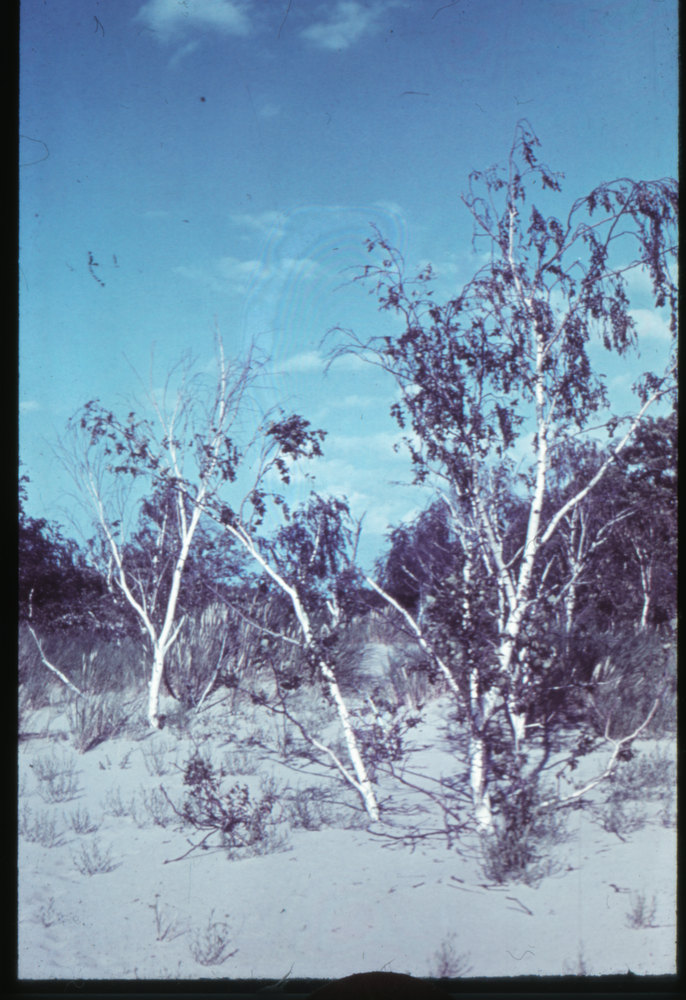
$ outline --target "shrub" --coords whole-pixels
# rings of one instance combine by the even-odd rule
[[[126,725],[127,719],[118,697],[110,693],[106,695],[94,695],[77,698],[70,706],[68,712],[69,725],[76,749],[83,754],[104,742],[119,735]]]
[[[68,822],[74,832],[78,834],[88,834],[96,832],[99,828],[98,824],[92,823],[89,816],[88,810],[84,808],[83,813],[79,807],[76,811],[72,813]]]
[[[36,920],[42,924],[46,929],[56,924],[61,923],[66,919],[63,913],[56,911],[55,906],[55,898],[51,897],[47,904],[43,904],[38,911],[36,915]]]
[[[621,763],[610,780],[610,792],[606,801],[613,803],[629,800],[660,801],[674,792],[676,785],[676,763],[666,752],[657,748],[648,755],[638,755],[627,761]]]
[[[335,808],[337,804],[333,798],[334,792],[318,786],[308,786],[284,794],[286,815],[292,828],[310,831],[318,831],[325,827],[356,828],[366,825],[366,820],[358,818],[357,811],[343,804],[341,808]]]
[[[54,752],[47,756],[38,757],[33,759],[30,766],[35,776],[39,782],[49,782],[62,775],[73,775],[75,768],[75,763],[74,759],[66,754],[62,754],[59,758]]]
[[[214,908],[209,915],[207,926],[201,931],[196,931],[193,939],[190,944],[190,949],[195,961],[204,966],[221,964],[229,958],[236,954],[239,949],[235,949],[231,952],[227,951],[230,941],[231,928],[228,924],[213,920],[214,914]]]
[[[55,817],[49,817],[47,813],[43,812],[37,815],[35,819],[32,819],[32,811],[28,805],[24,805],[19,817],[18,831],[27,841],[37,843],[46,848],[52,848],[63,844],[62,836],[57,831]]]
[[[141,641],[138,637],[121,636],[116,639],[109,639],[90,630],[84,631],[77,628],[56,631],[39,628],[39,637],[47,659],[61,668],[82,691],[101,692],[106,690],[121,692],[140,686],[143,672],[139,667],[142,652]],[[42,661],[39,650],[26,622],[21,622],[19,630],[19,681],[25,691],[33,708],[45,707],[48,703],[48,694],[51,676]]]
[[[122,801],[120,788],[118,787],[115,789],[110,789],[107,793],[104,801],[101,806],[105,812],[115,817],[127,816],[131,815],[131,805],[127,805]]]
[[[634,894],[632,900],[632,909],[626,913],[627,922],[627,926],[633,929],[651,928],[656,911],[656,897],[653,896],[652,901],[648,904],[645,892],[644,891]]]
[[[380,718],[379,710],[385,710],[391,718],[397,714],[397,709],[386,702],[380,702],[375,706],[376,714],[373,723],[362,726],[354,726],[354,732],[361,752],[369,772],[371,780],[375,780],[374,776],[377,765],[387,763],[392,764],[403,760],[408,752],[404,741],[408,731],[415,727],[421,721],[418,717],[404,716],[391,722]]]
[[[458,954],[453,947],[457,934],[451,932],[441,944],[439,949],[434,954],[434,961],[431,967],[431,976],[441,979],[450,978],[458,978],[466,976],[472,969],[468,962],[469,952]]]
[[[218,776],[210,760],[197,753],[187,762],[184,777],[184,785],[188,789],[181,810],[175,810],[182,819],[197,829],[220,834],[221,842],[229,857],[235,857],[237,852],[243,850],[250,854],[263,853],[281,848],[285,841],[275,830],[278,820],[272,815],[279,793],[275,781],[267,779],[261,783],[261,795],[258,801],[251,801],[248,786],[235,784],[226,792],[220,791],[221,771]]]
[[[38,782],[38,792],[44,800],[49,803],[63,802],[74,798],[79,792],[78,781],[75,775],[75,764],[72,758],[64,753],[59,757],[54,753],[48,756],[34,758],[31,764],[31,769]]]
[[[66,773],[41,782],[38,791],[42,798],[49,803],[65,802],[75,798],[80,790],[78,786],[78,781],[74,775],[69,773]]]
[[[170,813],[170,805],[163,792],[158,789],[151,789],[149,792],[142,788],[142,797],[144,808],[152,820],[154,825],[164,828],[170,824],[172,820]]]
[[[100,848],[99,840],[95,839],[91,845],[81,844],[80,850],[77,856],[73,856],[73,860],[74,864],[81,874],[90,876],[100,873],[108,873],[119,867],[119,863],[113,863],[110,856],[111,846],[104,854]]]
[[[598,810],[598,816],[602,826],[605,831],[616,835],[623,840],[625,836],[642,829],[646,823],[646,812],[635,807],[631,811],[622,803],[615,799],[610,799],[607,806]]]
[[[160,942],[165,940],[170,941],[188,932],[188,928],[179,929],[177,924],[178,916],[170,916],[160,904],[156,894],[155,904],[148,907],[155,911],[156,935],[156,940]]]
[[[170,769],[168,760],[169,748],[168,744],[162,741],[153,743],[146,749],[144,747],[142,751],[146,768],[148,772],[151,776],[163,776],[168,773]]]
[[[591,969],[587,963],[586,959],[583,952],[583,945],[580,943],[576,961],[566,959],[563,966],[563,971],[565,975],[582,976],[588,976],[592,974]]]
[[[564,842],[568,839],[565,816],[550,810],[540,810],[539,805],[543,798],[536,782],[522,782],[519,787],[507,792],[498,789],[493,796],[494,814],[493,829],[481,836],[482,866],[485,877],[498,885],[513,881],[535,886],[544,878],[559,870],[559,865],[545,853],[552,847]]]
[[[225,773],[229,775],[254,775],[258,769],[258,764],[253,755],[242,751],[229,751],[223,756],[222,765]]]
[[[598,735],[603,735],[608,719],[611,719],[611,736],[619,736],[633,732],[647,716],[658,693],[662,692],[659,707],[644,735],[658,738],[675,730],[676,655],[673,639],[651,631],[643,630],[632,634],[595,636],[597,662],[591,678],[588,695],[589,718]]]

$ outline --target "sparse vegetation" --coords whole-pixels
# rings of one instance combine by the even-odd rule
[[[148,772],[151,776],[164,776],[169,772],[171,765],[169,758],[169,754],[170,748],[169,744],[163,741],[157,740],[146,748],[142,748],[142,752],[146,768]]]
[[[75,748],[82,754],[119,735],[125,728],[127,720],[120,698],[111,693],[83,696],[72,702],[68,711],[69,724]]]
[[[105,852],[101,850],[99,839],[95,838],[91,843],[81,843],[78,853],[73,858],[74,865],[81,874],[91,876],[98,874],[109,873],[115,870],[120,864],[112,861],[110,846]]]
[[[141,788],[142,799],[145,810],[152,820],[154,825],[164,828],[173,821],[173,817],[169,803],[162,791],[156,788],[148,790]]]
[[[172,809],[184,822],[205,833],[201,842],[203,846],[211,835],[217,833],[228,858],[268,853],[283,849],[287,842],[287,830],[282,823],[283,816],[273,814],[279,797],[279,788],[273,779],[263,777],[260,784],[260,798],[253,801],[247,785],[235,784],[225,792],[220,789],[223,772],[217,772],[209,757],[204,757],[197,750],[185,765],[184,784],[187,790],[181,808],[175,805],[161,785],[161,790]]]
[[[227,775],[235,775],[244,776],[257,774],[258,768],[258,762],[254,754],[243,751],[237,750],[227,752],[222,759],[222,768]]]
[[[466,977],[473,968],[469,963],[469,952],[457,953],[455,945],[457,936],[454,932],[447,935],[434,955],[430,974],[434,977],[441,979],[449,979]]]
[[[165,941],[171,941],[188,932],[189,928],[185,927],[179,928],[178,923],[178,915],[174,914],[170,915],[166,907],[160,903],[158,894],[156,894],[155,903],[149,907],[154,910],[156,929],[156,939],[158,942]]]
[[[612,777],[609,784],[608,802],[643,801],[661,801],[673,794],[676,787],[676,762],[666,749],[657,747],[648,754],[638,753],[629,760],[621,763]]]
[[[360,816],[358,809],[341,801],[335,791],[321,786],[309,786],[292,790],[284,792],[285,812],[291,827],[308,831],[316,831],[326,828],[343,828],[348,829],[363,828],[367,822],[364,815]]]
[[[408,277],[403,256],[375,226],[358,280],[368,280],[388,326],[365,339],[339,328],[330,358],[372,361],[395,394],[390,409],[407,445],[415,487],[433,491],[425,509],[387,530],[388,547],[366,576],[358,549],[362,525],[345,497],[301,490],[327,436],[299,415],[268,408],[271,363],[255,349],[229,362],[217,330],[212,366],[185,354],[161,391],[152,369],[149,396],[118,415],[93,398],[72,417],[57,449],[90,510],[92,534],[84,547],[64,537],[60,526],[25,515],[26,476],[20,479],[19,796],[34,795],[55,809],[35,812],[22,799],[18,827],[29,887],[29,931],[63,947],[62,930],[42,933],[66,918],[35,882],[35,858],[66,844],[78,873],[89,878],[121,867],[95,835],[111,827],[161,884],[186,887],[185,879],[162,883],[161,864],[188,858],[188,895],[209,908],[208,885],[231,898],[260,869],[302,877],[303,867],[253,859],[297,846],[288,862],[323,856],[335,866],[347,848],[415,856],[416,872],[383,889],[419,915],[437,885],[462,903],[515,897],[499,890],[513,881],[532,888],[563,871],[562,851],[575,820],[608,853],[651,821],[654,839],[669,845],[676,822],[676,766],[672,744],[676,715],[676,406],[676,361],[660,336],[659,370],[637,374],[632,408],[596,366],[595,339],[618,360],[641,344],[648,308],[676,334],[676,181],[610,181],[552,216],[563,178],[538,159],[539,143],[528,120],[518,122],[507,165],[472,172],[463,202],[471,214],[482,259],[478,272],[441,305],[430,264]],[[151,906],[157,944],[188,934],[191,956],[202,966],[220,965],[239,951],[231,926],[211,912],[204,928],[188,923],[157,896]],[[460,951],[453,931],[431,956],[431,974],[446,981],[470,974],[473,952]],[[602,919],[622,922],[629,891],[594,875],[594,893],[608,893]],[[658,897],[634,892],[625,926],[653,930]],[[371,862],[325,886],[332,897],[378,878]],[[365,901],[337,919],[330,933],[366,932]],[[130,898],[151,951],[150,884]],[[29,762],[29,738],[72,747],[85,758],[54,750]],[[581,941],[577,958],[563,962],[566,975],[589,975]],[[103,793],[101,822],[92,821],[84,796]],[[538,909],[522,889],[519,916],[525,925]],[[64,857],[52,852],[50,878],[64,878]],[[586,847],[568,861],[598,870]],[[441,933],[423,943],[420,960],[427,960]],[[279,912],[303,905],[296,890]],[[637,744],[649,739],[662,744],[647,754]],[[636,945],[653,935],[622,934]],[[90,905],[102,903],[95,880]]]
[[[19,814],[19,832],[27,841],[38,843],[43,847],[50,848],[61,846],[64,842],[62,835],[57,831],[55,816],[49,816],[46,812],[42,812],[33,817],[31,808],[25,804]]]
[[[79,835],[97,832],[99,825],[91,821],[88,810],[84,808],[79,807],[76,811],[71,813],[68,823],[72,830]]]
[[[214,908],[210,913],[206,926],[201,930],[196,931],[190,944],[191,953],[196,962],[204,966],[219,965],[238,952],[238,948],[228,952],[231,942],[231,928],[227,923],[214,920]]]
[[[566,827],[566,815],[547,809],[541,809],[542,795],[536,783],[526,782],[507,792],[500,790],[494,796],[494,821],[492,830],[481,834],[481,843],[483,872],[487,879],[497,884],[504,884],[513,881],[535,886],[543,879],[560,870],[560,864],[555,860],[554,848],[569,839]]]
[[[657,902],[655,894],[649,903],[645,891],[641,891],[633,894],[631,910],[627,912],[626,917],[627,926],[633,929],[644,929],[652,927],[657,907]]]
[[[40,782],[38,791],[42,798],[49,803],[54,803],[70,801],[76,797],[80,790],[76,776],[73,772],[65,772]]]
[[[38,910],[36,916],[36,920],[42,924],[46,929],[56,924],[62,923],[66,919],[64,914],[56,909],[55,900],[52,896],[47,904],[43,904]]]
[[[102,804],[104,812],[115,817],[121,817],[131,815],[131,805],[126,805],[121,798],[121,790],[118,786],[116,789],[110,789],[106,794],[105,799]]]
[[[582,944],[580,944],[576,960],[573,961],[568,959],[564,961],[563,971],[565,975],[583,977],[591,975],[592,971],[585,958]]]
[[[598,817],[601,824],[607,832],[615,834],[621,839],[645,827],[647,816],[646,811],[633,803],[625,803],[616,799],[612,799],[610,804],[598,810]]]

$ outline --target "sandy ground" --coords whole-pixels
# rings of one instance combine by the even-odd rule
[[[273,854],[229,860],[222,849],[199,850],[176,862],[200,836],[171,816],[158,825],[143,803],[161,784],[177,804],[183,799],[183,766],[193,753],[193,740],[219,764],[223,754],[245,748],[232,760],[257,773],[224,778],[222,789],[240,781],[256,793],[263,775],[294,788],[314,782],[239,741],[269,724],[254,714],[229,717],[221,704],[183,731],[166,730],[111,740],[82,755],[74,752],[65,715],[38,713],[29,728],[43,734],[19,742],[20,823],[55,822],[54,846],[19,836],[19,978],[24,979],[280,978],[291,969],[292,978],[335,977],[381,968],[421,976],[438,975],[444,958],[457,976],[664,974],[675,973],[676,830],[658,820],[659,803],[645,803],[644,825],[621,836],[606,832],[585,809],[569,813],[570,841],[551,849],[556,871],[534,888],[521,884],[498,886],[486,883],[473,837],[447,849],[445,838],[427,837],[412,847],[387,843],[366,829],[324,828],[318,831],[278,828],[287,841]],[[413,768],[438,775],[458,769],[445,739],[448,705],[436,702],[424,708],[422,724],[411,732],[416,743],[432,747],[414,757]],[[76,784],[61,802],[44,801],[46,782],[37,776],[46,758],[74,768]],[[107,871],[83,875],[75,864],[95,846],[110,860]],[[640,893],[653,911],[639,928],[629,926],[628,917],[638,905]],[[86,811],[96,831],[75,833],[71,818]],[[217,936],[226,944],[219,962],[202,964],[207,957]],[[398,809],[403,793],[383,785]],[[592,772],[599,762],[585,758],[580,774]],[[663,741],[658,752],[675,754],[674,744]],[[643,755],[656,751],[655,743],[636,746]]]

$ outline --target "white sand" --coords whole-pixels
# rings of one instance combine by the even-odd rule
[[[578,810],[569,814],[573,840],[551,850],[561,869],[534,888],[519,884],[488,887],[467,833],[458,851],[437,837],[421,840],[416,848],[389,846],[363,829],[324,829],[318,832],[291,831],[286,851],[232,861],[221,850],[197,851],[181,861],[164,865],[201,839],[196,830],[154,825],[142,806],[141,791],[164,786],[176,803],[183,799],[182,766],[194,751],[188,734],[180,740],[170,727],[143,740],[120,738],[79,756],[68,739],[32,738],[19,743],[20,806],[55,819],[62,841],[50,848],[19,838],[19,975],[20,979],[280,978],[292,967],[292,978],[339,977],[379,968],[421,976],[436,974],[438,949],[463,957],[461,970],[472,976],[595,974],[664,974],[675,973],[676,833],[655,818],[659,804],[646,803],[647,825],[619,839]],[[434,747],[411,764],[438,775],[464,770],[442,742],[447,706],[434,703],[424,710],[425,722],[411,733],[416,743]],[[42,801],[32,763],[53,753],[75,762],[79,793],[69,801],[52,804]],[[233,955],[220,964],[205,966],[194,959],[190,946],[196,933],[206,927],[212,910]],[[89,876],[79,873],[72,858],[94,841],[111,854],[114,870]],[[640,892],[657,906],[649,927],[631,929],[626,919]],[[140,827],[131,815],[116,817],[104,811],[103,802],[116,789],[125,804],[137,796]],[[264,759],[259,771],[293,787],[317,782]],[[170,769],[164,776],[150,775],[143,755],[158,744]],[[75,834],[67,822],[78,807],[100,826],[96,833]],[[221,706],[192,726],[191,733],[217,732]],[[215,734],[203,747],[218,765],[227,748]],[[225,778],[222,789],[239,781],[259,790],[259,774]],[[384,779],[380,797],[392,792],[395,804],[411,801]],[[156,903],[163,929],[175,921],[175,931],[157,941]],[[49,733],[68,732],[64,716],[52,720]],[[581,761],[586,773],[592,773],[597,759]],[[35,717],[29,728],[38,731],[46,720]],[[647,753],[655,744],[636,744],[639,752]],[[256,719],[266,731],[271,723]]]

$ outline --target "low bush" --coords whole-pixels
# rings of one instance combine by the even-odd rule
[[[92,822],[87,809],[82,810],[79,808],[73,812],[68,820],[64,817],[73,831],[80,835],[94,833],[99,829],[99,825]]]
[[[227,775],[253,775],[257,773],[258,769],[258,762],[253,754],[238,750],[240,751],[228,751],[222,759],[222,768]]]
[[[627,912],[626,917],[627,926],[633,929],[643,929],[653,927],[653,920],[655,916],[657,905],[655,895],[649,903],[643,890],[635,894],[632,899],[632,906],[631,910]]]
[[[130,804],[126,806],[121,797],[121,791],[118,786],[116,789],[110,789],[107,793],[105,799],[101,804],[105,813],[117,817],[130,816],[132,808]]]
[[[49,755],[33,758],[30,766],[33,773],[36,778],[40,783],[53,781],[56,778],[65,775],[73,776],[75,769],[75,759],[66,753],[59,755],[53,752]]]
[[[252,801],[248,785],[234,784],[227,792],[220,789],[223,772],[217,773],[209,757],[204,757],[197,751],[186,764],[184,776],[185,798],[180,809],[173,805],[165,791],[161,789],[177,815],[186,823],[206,833],[205,840],[213,833],[219,833],[221,845],[230,857],[268,853],[284,848],[287,833],[278,827],[282,817],[273,815],[280,792],[273,779],[262,779],[259,799]]]
[[[151,819],[154,825],[165,828],[173,821],[173,817],[169,803],[163,792],[155,788],[148,790],[142,788],[141,792],[143,805],[146,812]]]
[[[588,964],[583,951],[583,946],[581,943],[575,960],[566,959],[563,966],[563,971],[564,975],[573,976],[588,976],[592,974],[592,971]]]
[[[470,956],[468,952],[458,954],[454,946],[457,935],[453,932],[445,938],[439,948],[434,954],[434,960],[432,964],[430,973],[432,977],[442,979],[460,978],[468,975],[472,968],[468,961]]]
[[[507,791],[498,789],[493,795],[494,816],[492,830],[481,835],[482,870],[487,879],[497,884],[503,884],[513,881],[535,886],[543,879],[559,871],[560,866],[550,854],[552,848],[569,840],[564,813],[539,808],[543,798],[537,782],[523,782],[516,788]]]
[[[69,755],[63,754],[59,756],[53,752],[48,756],[34,758],[31,764],[31,769],[38,782],[38,791],[43,800],[49,803],[65,802],[75,798],[80,791],[76,774],[75,762]]]
[[[81,874],[91,876],[95,874],[108,873],[119,867],[119,863],[114,863],[111,858],[111,847],[104,852],[100,848],[99,840],[95,839],[91,844],[82,843],[78,854],[72,858],[75,866]]]
[[[127,722],[127,717],[121,704],[121,700],[117,695],[109,694],[85,696],[77,699],[70,705],[68,712],[68,720],[75,748],[82,754],[115,737],[123,731]]]
[[[658,747],[647,755],[636,755],[629,760],[622,762],[609,781],[609,793],[607,799],[608,803],[623,802],[627,800],[661,801],[674,793],[676,786],[676,762],[666,751]]]
[[[155,741],[146,748],[142,749],[146,769],[151,776],[164,776],[170,771],[170,763],[168,759],[170,748],[166,742],[160,741]]]
[[[157,896],[154,904],[149,907],[154,910],[155,915],[156,933],[156,939],[158,942],[165,941],[170,941],[188,932],[189,928],[185,927],[179,928],[177,921],[178,917],[175,914],[170,916],[166,908],[161,905]]]
[[[222,963],[237,953],[238,947],[231,952],[227,951],[231,942],[231,929],[228,924],[218,921],[214,921],[214,910],[211,910],[206,927],[196,932],[190,944],[191,953],[196,962],[204,966],[217,965]]]
[[[38,791],[42,798],[47,802],[52,804],[56,803],[69,801],[75,798],[80,791],[77,778],[73,774],[65,773],[40,783]]]
[[[608,805],[597,810],[597,816],[602,826],[605,831],[616,835],[622,840],[628,835],[644,828],[647,818],[645,812],[635,806],[631,808],[617,799],[610,799]]]
[[[346,829],[361,828],[366,825],[367,820],[359,815],[359,810],[338,802],[334,798],[335,792],[319,786],[309,786],[292,790],[284,792],[285,813],[292,828],[310,831],[318,831],[324,828],[342,828]]]
[[[25,805],[19,815],[18,829],[20,835],[30,842],[37,843],[46,848],[61,846],[64,842],[61,834],[57,832],[56,820],[45,812],[38,814],[33,819],[32,811],[28,805]]]
[[[43,904],[37,912],[36,917],[36,921],[42,924],[45,928],[49,928],[55,924],[62,923],[66,920],[65,914],[56,910],[54,897],[51,897],[47,904]]]

